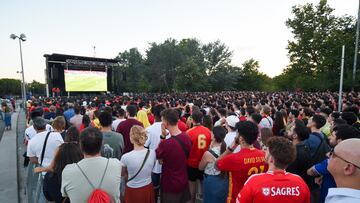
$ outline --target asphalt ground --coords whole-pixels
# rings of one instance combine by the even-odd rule
[[[18,192],[18,188],[17,167],[17,129],[16,125],[18,116],[18,112],[12,113],[12,130],[0,131],[1,138],[0,143],[0,203],[15,203],[19,202]]]

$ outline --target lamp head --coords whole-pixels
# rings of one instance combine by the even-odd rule
[[[22,41],[26,41],[26,35],[25,34],[21,34],[20,37],[20,38]]]
[[[14,34],[11,34],[10,37],[10,38],[14,40],[18,37]]]

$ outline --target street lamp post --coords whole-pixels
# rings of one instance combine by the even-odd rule
[[[22,83],[24,82],[21,82],[20,87],[21,85],[21,96],[23,99],[23,87]],[[20,81],[22,81],[22,73],[21,71],[16,71],[16,73],[20,74]]]
[[[10,38],[14,40],[17,39],[19,39],[20,54],[21,64],[22,81],[22,88],[23,106],[24,104],[23,108],[26,108],[26,90],[24,76],[23,60],[22,53],[22,47],[21,43],[22,41],[26,41],[26,37],[25,34],[20,34],[20,36],[14,35],[16,34],[12,34],[11,33]]]
[[[355,47],[354,58],[353,67],[353,71],[352,86],[352,90],[354,90],[355,84],[356,73],[357,61],[357,57],[359,53],[358,52],[359,37],[360,17],[360,0],[359,1],[358,14],[356,30],[356,34]]]

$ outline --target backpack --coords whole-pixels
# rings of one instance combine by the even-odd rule
[[[96,188],[90,181],[88,177],[86,176],[84,172],[76,162],[76,164],[88,182],[91,186],[93,190],[87,202],[90,203],[113,203],[115,202],[112,196],[110,195],[105,191],[101,189],[101,186],[108,167],[109,160],[108,158],[107,162],[102,178],[100,182],[99,187]]]
[[[313,157],[312,155],[312,165],[314,165],[321,162],[327,158],[326,154],[329,152],[330,152],[331,149],[327,143],[325,139],[325,135],[321,136],[321,134],[319,133],[313,133],[316,137],[320,139],[320,143],[317,148],[315,153]]]

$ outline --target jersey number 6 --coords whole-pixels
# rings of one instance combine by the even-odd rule
[[[204,134],[200,134],[198,137],[198,149],[202,149],[206,148],[206,136]]]

